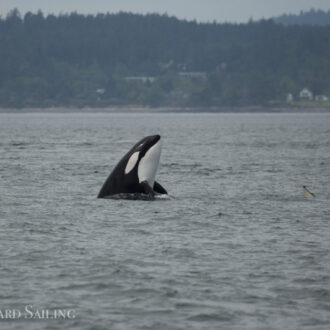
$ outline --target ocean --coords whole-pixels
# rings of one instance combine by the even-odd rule
[[[330,113],[253,114],[103,113],[14,114],[2,113],[0,117],[0,329],[113,329],[117,330],[156,329],[236,329],[330,329]],[[163,146],[160,164],[156,178],[169,192],[169,197],[148,201],[96,199],[100,188],[117,162],[143,136],[161,134]],[[302,189],[303,184],[316,195],[314,199],[305,198]]]

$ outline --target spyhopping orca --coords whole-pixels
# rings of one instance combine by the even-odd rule
[[[154,180],[159,163],[161,151],[161,138],[158,134],[153,136],[147,136],[135,144],[131,149],[119,162],[110,174],[100,191],[97,198],[115,198],[138,199],[154,199],[155,194],[167,194],[167,192],[159,183]]]
[[[306,186],[303,186],[303,192],[305,197],[308,198],[314,198],[315,196],[313,193],[308,190]]]

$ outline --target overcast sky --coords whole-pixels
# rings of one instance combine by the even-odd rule
[[[195,19],[201,22],[213,21],[224,22],[245,22],[252,18],[256,20],[263,18],[268,18],[286,13],[298,13],[302,10],[307,11],[312,8],[326,10],[330,10],[330,0],[0,0],[0,13],[3,18],[11,9],[17,7],[23,14],[28,11],[36,12],[39,8],[45,13],[52,13],[56,14],[74,11],[85,14],[89,13],[108,12],[115,13],[121,11],[128,11],[136,13],[166,13],[181,18],[191,20]]]

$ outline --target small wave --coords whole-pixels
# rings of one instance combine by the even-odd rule
[[[12,146],[25,146],[30,144],[27,142],[22,142],[24,141],[20,142],[12,142],[7,145]]]
[[[233,318],[233,316],[228,313],[202,313],[189,317],[189,320],[201,322],[216,321],[231,321]]]
[[[219,212],[216,213],[206,217],[206,218],[211,219],[216,218],[220,218],[228,215],[224,213],[219,211]]]

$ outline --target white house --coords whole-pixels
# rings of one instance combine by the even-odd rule
[[[146,76],[130,76],[128,77],[124,77],[124,80],[131,82],[144,83],[153,83],[156,79],[156,77]]]
[[[292,93],[288,93],[286,97],[286,101],[288,102],[292,102],[294,99]]]
[[[101,95],[105,94],[106,90],[105,88],[99,88],[101,89],[97,89],[96,92],[97,94]]]
[[[299,94],[299,98],[303,100],[311,100],[309,101],[313,100],[313,93],[309,90],[306,88],[304,88],[304,90],[303,88]]]
[[[320,102],[325,102],[329,100],[329,99],[330,98],[325,95],[316,95],[315,97],[315,101]]]

